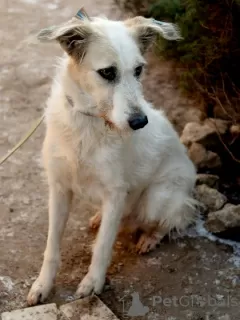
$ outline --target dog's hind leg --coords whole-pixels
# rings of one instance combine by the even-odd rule
[[[166,234],[166,230],[163,229],[165,228],[158,227],[153,230],[149,231],[144,231],[140,236],[136,245],[136,249],[137,253],[142,254],[147,253],[154,250],[164,237]]]
[[[60,262],[60,244],[65,225],[67,221],[69,211],[69,207],[71,200],[72,195],[70,191],[57,190],[57,185],[50,187],[49,202],[49,226],[47,244],[46,249],[44,255],[44,259],[40,273],[40,274],[32,286],[27,298],[28,305],[34,305],[45,300],[49,293],[52,288]]]
[[[144,233],[140,237],[136,246],[137,252],[141,253],[145,253],[155,249],[165,235],[169,234],[172,229],[175,229],[179,231],[185,229],[194,219],[196,210],[195,207],[196,203],[185,190],[180,188],[172,183],[168,183],[166,184],[154,184],[147,189],[140,200],[137,208],[140,220],[142,221]],[[151,227],[155,224],[155,228]]]
[[[126,195],[124,191],[118,189],[111,192],[111,196],[110,194],[103,205],[102,212],[102,219],[100,227],[94,247],[93,252],[92,260],[87,274],[82,281],[77,289],[76,296],[81,298],[89,295],[92,293],[100,294],[102,290],[104,285],[107,268],[111,260],[111,256],[112,248],[116,238],[123,213],[125,203]]]
[[[123,216],[126,217],[125,222],[123,219],[123,228],[126,229],[126,226],[130,224],[129,223],[128,218],[132,210],[134,204],[137,200],[139,196],[139,192],[135,192],[135,193],[130,195],[128,194],[126,201],[126,206],[124,209],[124,211]],[[97,230],[100,226],[102,218],[102,208],[96,212],[95,215],[90,218],[89,223],[89,228],[93,230]],[[134,220],[134,225],[136,222],[134,218]]]

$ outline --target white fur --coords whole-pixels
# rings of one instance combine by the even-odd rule
[[[28,297],[28,304],[33,305],[47,297],[52,287],[60,261],[60,241],[67,219],[72,195],[76,193],[91,200],[100,203],[102,219],[100,228],[94,248],[92,260],[88,273],[80,284],[76,294],[80,297],[88,295],[92,292],[100,293],[103,287],[107,268],[111,260],[111,252],[121,221],[127,218],[134,220],[136,227],[141,226],[146,231],[149,225],[153,230],[153,234],[144,233],[138,244],[138,251],[144,252],[151,248],[151,236],[154,235],[158,241],[173,228],[183,229],[192,221],[194,214],[194,201],[191,196],[196,176],[195,169],[189,158],[174,129],[161,111],[156,111],[143,97],[141,84],[134,76],[133,71],[136,66],[145,62],[137,43],[131,33],[133,26],[129,27],[122,22],[115,22],[104,19],[97,19],[89,24],[96,36],[94,41],[89,42],[86,55],[79,64],[67,55],[61,61],[48,103],[46,111],[46,122],[47,128],[43,151],[44,162],[48,178],[49,188],[49,229],[47,245],[40,275],[32,287]],[[128,126],[128,117],[134,113],[136,108],[148,116],[148,124],[142,129],[134,131]],[[109,84],[98,75],[96,70],[115,64],[120,74],[118,83]],[[73,106],[66,100],[66,95],[72,98]],[[106,118],[111,124],[110,128],[106,123]],[[104,109],[104,120],[101,115]]]

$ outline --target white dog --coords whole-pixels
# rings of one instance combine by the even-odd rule
[[[145,63],[143,56],[149,46],[158,34],[169,40],[179,40],[179,34],[176,27],[169,23],[157,23],[152,19],[137,17],[124,21],[113,21],[102,18],[85,19],[81,20],[74,18],[65,24],[42,30],[37,37],[42,41],[58,41],[65,51],[66,56],[62,60],[54,83],[45,114],[47,129],[43,150],[44,163],[47,172],[49,187],[49,228],[47,244],[40,274],[31,289],[27,299],[30,306],[46,299],[52,287],[60,262],[60,242],[68,216],[69,208],[73,194],[78,193],[92,200],[98,200],[102,209],[91,221],[92,226],[100,225],[89,270],[77,289],[76,296],[83,297],[93,293],[99,294],[103,290],[107,268],[111,260],[111,253],[121,222],[133,225],[143,230],[137,244],[137,252],[144,253],[154,249],[163,237],[173,229],[182,230],[194,219],[195,205],[192,193],[196,177],[195,169],[188,157],[184,147],[180,142],[177,134],[162,112],[154,109],[143,97],[140,79]]]

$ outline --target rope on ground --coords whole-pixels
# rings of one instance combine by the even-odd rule
[[[27,133],[12,149],[4,156],[0,159],[0,165],[1,165],[14,153],[28,140],[40,125],[43,121],[44,117],[44,115],[40,117],[33,126]]]

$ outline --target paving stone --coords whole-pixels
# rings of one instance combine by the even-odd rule
[[[2,313],[2,320],[57,320],[57,316],[58,312],[56,305],[57,304],[46,304],[48,305],[43,305],[24,309],[20,309],[9,312]]]
[[[83,299],[77,300],[73,302],[63,305],[60,307],[60,311],[66,316],[68,320],[77,320],[81,319],[84,320],[118,320],[118,319],[113,313],[98,297],[94,296],[90,297],[88,297]]]

